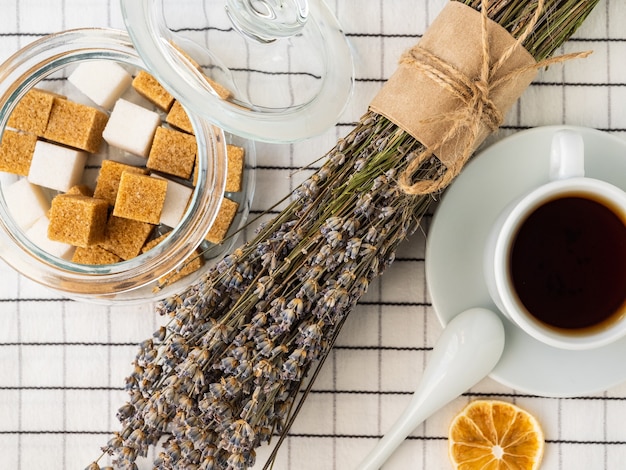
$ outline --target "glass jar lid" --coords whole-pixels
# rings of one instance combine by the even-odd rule
[[[293,142],[319,134],[337,122],[347,103],[353,88],[353,63],[350,47],[338,22],[323,0],[151,0],[121,0],[122,10],[129,34],[138,52],[154,76],[190,111],[229,132],[244,137],[265,142]]]

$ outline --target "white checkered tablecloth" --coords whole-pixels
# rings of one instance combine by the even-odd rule
[[[102,306],[70,301],[31,282],[0,262],[0,470],[81,469],[97,457],[110,432],[117,429],[116,410],[125,402],[124,379],[129,373],[138,342],[150,336],[161,320],[150,306]],[[424,274],[424,236],[418,233],[403,245],[393,266],[375,283],[348,320],[278,458],[275,470],[345,470],[353,468],[388,428],[409,401],[441,330],[430,302]],[[386,465],[385,470],[448,469],[447,428],[453,416],[472,398],[489,397],[515,402],[532,412],[542,422],[547,440],[544,468],[558,470],[623,469],[626,461],[626,384],[592,396],[573,398],[546,398],[520,393],[487,378],[419,426]],[[260,213],[294,188],[308,173],[294,171],[324,154],[338,139],[348,133],[378,89],[394,70],[401,52],[416,42],[447,0],[328,0],[354,48],[357,77],[354,96],[338,124],[319,137],[291,145],[258,144],[257,188],[253,203],[254,213]],[[626,6],[622,0],[603,0],[563,52],[592,49],[595,53],[586,60],[553,67],[541,73],[509,115],[501,132],[489,142],[530,127],[562,123],[594,127],[626,139]],[[0,61],[46,33],[86,26],[124,27],[116,0],[3,0],[0,16]]]

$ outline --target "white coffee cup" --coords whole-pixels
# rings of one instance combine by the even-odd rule
[[[580,135],[570,130],[562,130],[554,134],[550,158],[550,181],[532,190],[508,205],[496,221],[486,244],[484,260],[484,273],[490,296],[505,316],[532,337],[551,346],[566,349],[587,349],[603,346],[626,335],[626,192],[606,182],[584,176],[584,142]]]

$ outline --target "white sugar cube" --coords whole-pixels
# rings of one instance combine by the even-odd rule
[[[44,194],[41,187],[31,184],[26,178],[22,178],[3,188],[4,197],[10,213],[18,226],[24,230],[30,228],[40,217],[45,216],[50,207],[50,203]]]
[[[120,148],[130,153],[144,157],[148,156],[151,145],[155,132],[161,121],[160,117],[157,113],[123,99],[119,99],[115,105],[103,133],[103,137],[109,145]]]
[[[48,217],[44,216],[36,221],[27,231],[26,234],[32,242],[44,251],[59,258],[70,259],[75,249],[75,247],[69,244],[52,240],[48,238],[47,232],[48,232],[49,221]]]
[[[157,178],[167,180],[167,185],[166,196],[160,218],[160,223],[172,227],[176,227],[184,214],[193,191],[193,188],[184,185],[157,175],[151,175]]]
[[[65,192],[80,182],[83,174],[87,156],[86,152],[76,150],[42,141],[37,141],[33,155],[29,172],[28,179],[31,183],[63,192]]]
[[[73,85],[96,104],[107,109],[111,108],[116,101],[132,83],[132,76],[122,67],[115,62],[104,60],[82,62],[72,73],[68,79]]]

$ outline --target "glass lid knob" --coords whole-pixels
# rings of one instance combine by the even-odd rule
[[[227,0],[226,11],[235,27],[242,33],[248,35],[252,38],[261,42],[272,42],[278,39],[293,36],[301,31],[306,23],[309,12],[307,0]]]

